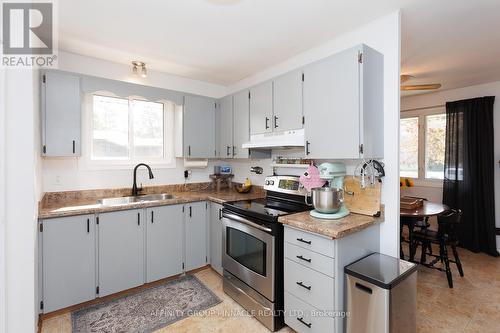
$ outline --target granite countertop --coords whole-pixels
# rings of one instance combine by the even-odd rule
[[[341,238],[369,227],[370,226],[384,221],[384,206],[382,206],[380,217],[375,217],[352,213],[343,218],[334,220],[321,219],[313,217],[309,214],[309,211],[284,216],[279,218],[280,223],[299,229],[321,235],[333,239]]]
[[[232,189],[217,191],[202,187],[196,188],[191,187],[185,188],[181,186],[166,186],[164,187],[153,187],[147,188],[140,194],[168,193],[174,196],[172,199],[154,201],[138,202],[113,206],[98,204],[96,201],[101,198],[120,197],[130,195],[122,189],[112,190],[90,190],[47,193],[39,204],[39,211],[38,218],[42,219],[108,212],[168,205],[180,204],[201,201],[210,201],[221,204],[228,201],[247,200],[265,197],[265,192],[258,187],[249,193],[239,193]]]

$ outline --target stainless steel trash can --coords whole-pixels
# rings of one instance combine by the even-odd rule
[[[417,265],[409,262],[378,253],[374,253],[355,262],[345,267],[345,271],[347,279],[346,288],[347,316],[347,333],[416,333],[416,321]]]

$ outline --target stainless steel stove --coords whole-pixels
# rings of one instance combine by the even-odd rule
[[[272,331],[279,329],[284,325],[283,312],[283,227],[277,220],[281,216],[309,210],[312,208],[304,203],[305,190],[299,185],[299,176],[270,176],[265,179],[266,199],[260,199],[230,202],[224,204],[223,213],[223,254],[222,263],[224,271],[223,290]]]

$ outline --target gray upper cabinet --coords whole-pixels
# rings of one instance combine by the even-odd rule
[[[360,45],[309,65],[304,68],[304,79],[303,88],[306,146],[306,157],[313,158],[356,159],[363,157],[368,158],[383,158],[383,55],[363,45]]]
[[[233,96],[226,96],[220,100],[219,115],[219,125],[218,132],[220,139],[219,146],[218,150],[220,151],[219,157],[224,158],[231,158],[233,155]]]
[[[233,114],[234,142],[234,158],[249,158],[249,150],[242,148],[243,144],[249,141],[249,121],[250,117],[249,112],[249,102],[248,91],[247,90],[234,94],[233,99],[234,110]]]
[[[210,263],[213,269],[217,271],[221,275],[223,274],[222,267],[222,210],[223,206],[219,204],[215,203],[211,203],[210,217],[209,230],[210,252]]]
[[[250,89],[250,134],[254,134],[267,133],[272,131],[273,127],[273,85],[272,81],[267,81],[251,88]]]
[[[182,273],[183,237],[183,224],[184,220],[183,205],[173,205],[169,206],[155,207],[146,209],[146,229],[147,235],[146,258],[146,282],[150,282],[178,274]]]
[[[95,268],[95,227],[93,215],[84,215],[80,216],[59,218],[43,220],[40,229],[40,236],[42,244],[42,272],[43,280],[42,284],[43,302],[43,311],[47,313],[56,310],[93,299],[96,291]]]
[[[104,296],[144,284],[144,240],[145,236],[144,232],[143,209],[138,209],[98,214],[98,227],[99,235],[98,246],[99,250],[98,273],[99,295]]]
[[[184,99],[183,122],[183,157],[194,158],[210,158],[215,157],[215,110],[215,100],[207,97],[186,95]]]
[[[208,259],[207,256],[207,208],[208,206],[206,202],[195,202],[186,205],[185,209],[185,270],[187,271],[202,267],[207,264]]]
[[[302,109],[302,82],[303,75],[302,70],[295,70],[279,77],[274,80],[274,91],[273,130],[275,131],[290,130],[302,128],[302,118],[303,114]]]
[[[42,72],[41,95],[42,127],[42,152],[43,156],[57,157],[74,156],[79,156],[81,153],[81,104],[80,81],[79,76],[53,71]]]

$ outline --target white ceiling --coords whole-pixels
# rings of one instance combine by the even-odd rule
[[[444,90],[479,83],[500,80],[500,0],[379,0],[375,1],[359,0],[171,0],[167,1],[149,0],[59,0],[59,47],[64,50],[123,63],[138,60],[145,61],[150,68],[182,76],[226,85],[237,81],[397,9],[402,8],[402,73],[416,75],[408,84],[441,82]]]

